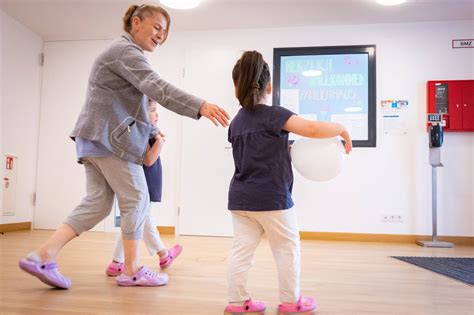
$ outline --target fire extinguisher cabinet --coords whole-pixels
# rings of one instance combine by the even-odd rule
[[[440,80],[436,81],[427,81],[427,113],[435,113],[442,114],[443,123],[444,125],[443,130],[446,132],[474,132],[474,80]]]

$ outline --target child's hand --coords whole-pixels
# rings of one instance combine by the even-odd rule
[[[352,150],[352,142],[350,137],[347,131],[345,130],[339,135],[344,139],[345,145],[345,150],[346,154],[349,154]]]
[[[159,143],[164,143],[165,141],[165,135],[160,131],[156,134],[155,138],[155,142],[156,141]]]

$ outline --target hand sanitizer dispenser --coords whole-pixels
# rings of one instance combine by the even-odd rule
[[[430,148],[437,148],[442,146],[443,140],[443,130],[442,126],[441,115],[437,114],[429,114],[428,117],[428,123],[430,124],[429,128],[430,140],[429,144]]]
[[[436,169],[444,166],[441,162],[441,149],[443,142],[443,127],[442,129],[443,120],[441,112],[434,114],[428,114],[427,119],[429,127],[429,161],[432,168],[432,241],[417,241],[418,246],[431,247],[450,248],[455,246],[451,243],[437,240],[437,174]]]

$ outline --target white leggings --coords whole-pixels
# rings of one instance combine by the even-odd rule
[[[162,250],[166,248],[165,247],[161,240],[154,218],[151,213],[151,211],[147,211],[149,213],[145,219],[143,234],[143,239],[148,250],[151,256]],[[123,246],[122,237],[121,233],[116,235],[115,247],[113,253],[113,260],[119,262],[124,262],[124,251]]]
[[[300,241],[296,213],[294,209],[286,210],[264,211],[231,211],[232,215],[234,231],[234,241],[230,253],[228,275],[228,283],[229,287],[228,294],[229,302],[236,303],[244,301],[250,298],[249,294],[246,290],[246,284],[248,276],[248,272],[253,263],[255,250],[264,234],[266,234],[277,266],[279,283],[280,301],[288,303],[294,303],[300,298]]]

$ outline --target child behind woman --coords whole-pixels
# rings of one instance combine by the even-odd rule
[[[162,170],[160,154],[165,141],[162,133],[158,132],[154,139],[150,139],[149,147],[145,155],[144,164],[143,168],[145,175],[151,202],[161,202],[162,188]],[[178,244],[167,250],[162,242],[154,220],[150,210],[145,220],[143,238],[150,255],[159,255],[159,265],[161,269],[167,269],[182,251],[182,246]],[[120,234],[116,241],[113,256],[113,260],[106,269],[106,274],[110,276],[118,276],[122,274],[124,266],[124,251],[123,246],[122,237]],[[148,109],[149,119],[151,124],[156,127],[158,123],[157,102],[149,98]],[[168,283],[168,277],[164,274],[160,274],[162,280],[161,285]]]
[[[229,289],[228,293],[229,303],[225,310],[225,315],[248,314],[263,314],[266,308],[263,302],[253,301],[246,289],[248,272],[253,262],[254,253],[264,233],[267,237],[277,266],[278,273],[280,302],[278,308],[278,314],[313,314],[316,308],[316,304],[313,298],[302,296],[300,290],[300,241],[295,209],[293,207],[292,194],[293,177],[289,152],[288,133],[292,132],[305,137],[318,138],[327,138],[341,136],[345,141],[345,150],[348,154],[352,149],[351,139],[342,125],[335,123],[309,121],[280,106],[266,106],[267,100],[271,92],[269,67],[259,52],[247,50],[237,62],[232,73],[236,95],[242,107],[229,127],[228,140],[232,144],[235,172],[230,184],[229,192],[228,209],[231,210],[234,230],[234,240],[230,254],[228,274]]]

